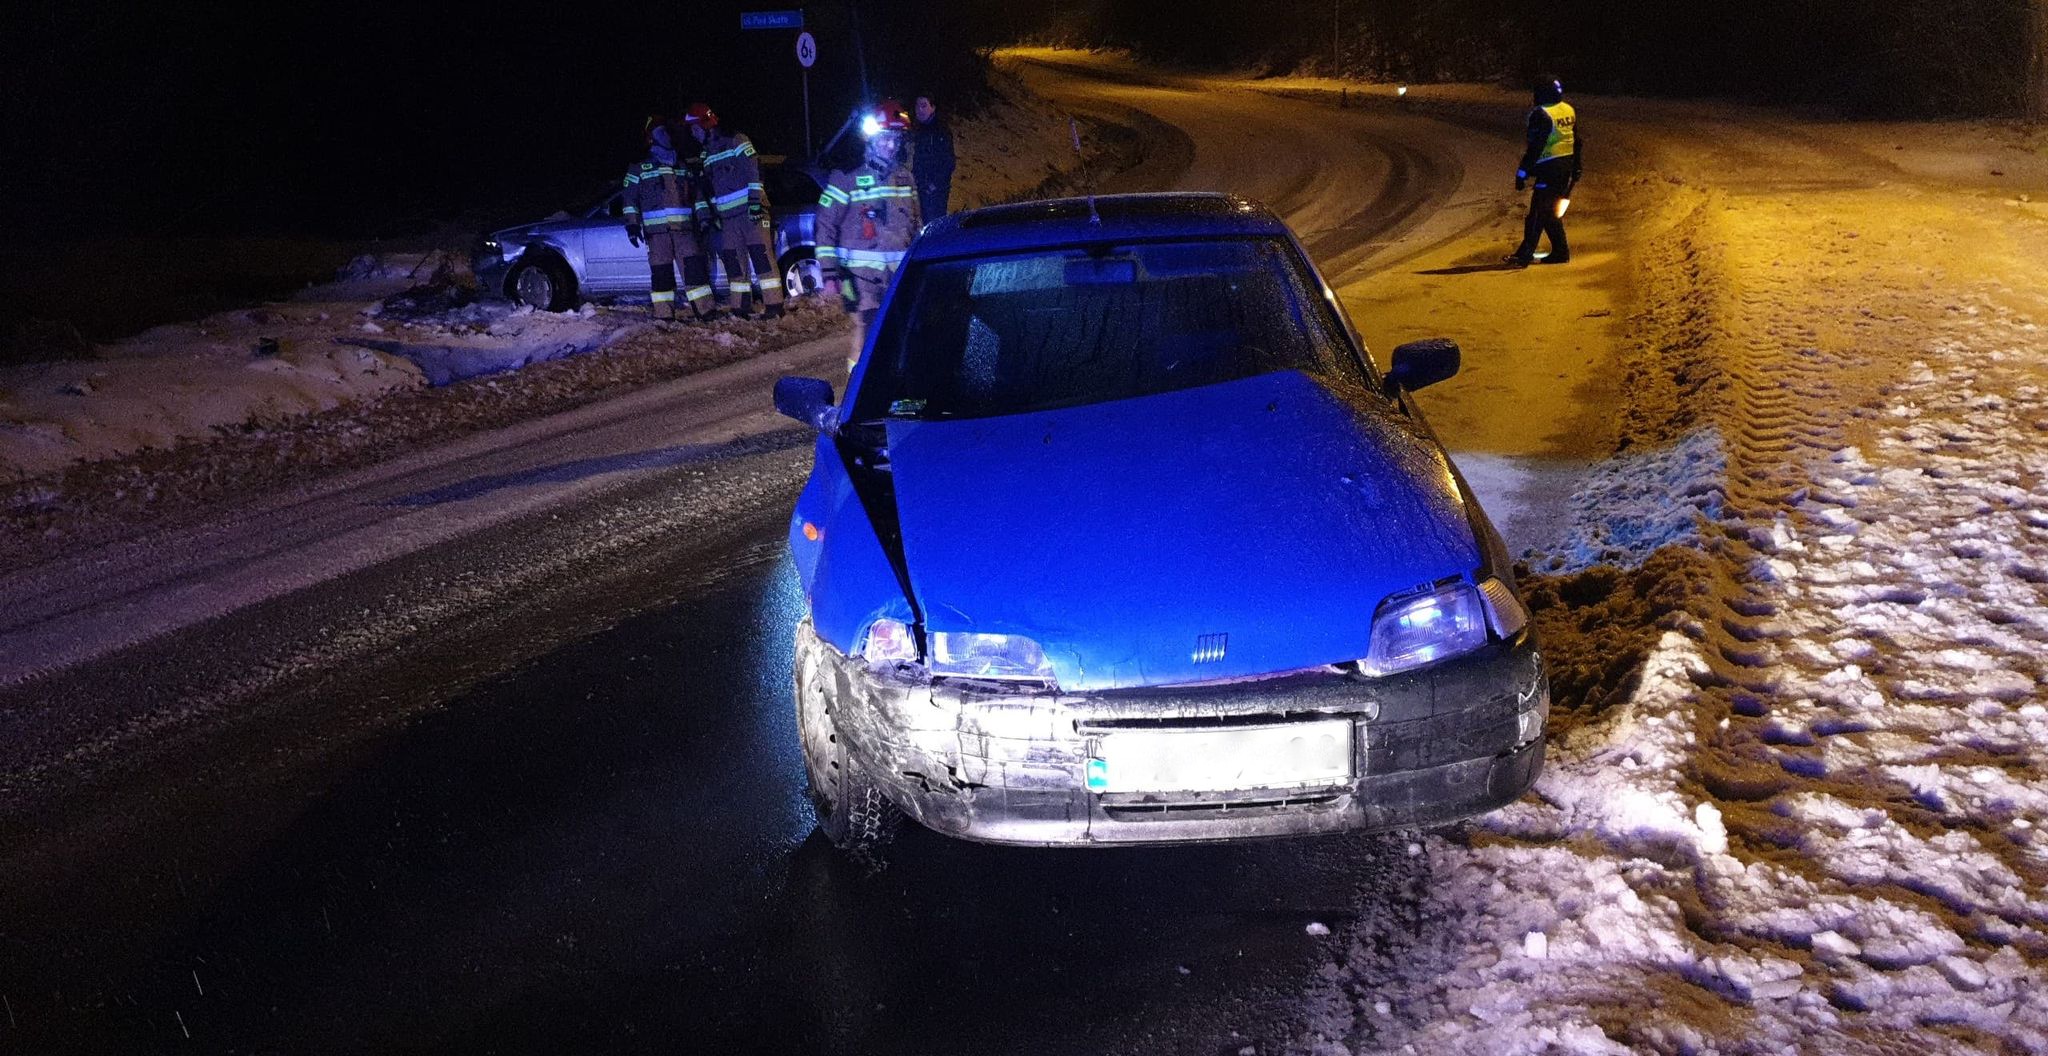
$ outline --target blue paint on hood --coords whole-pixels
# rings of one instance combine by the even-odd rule
[[[1367,653],[1372,610],[1388,594],[1448,576],[1473,574],[1482,557],[1442,450],[1364,392],[1341,396],[1291,370],[1161,395],[982,420],[890,422],[887,433],[910,581],[930,629],[1023,634],[1042,644],[1064,690],[1092,690],[1245,678],[1358,659]],[[1196,663],[1197,637],[1228,634],[1223,659]]]

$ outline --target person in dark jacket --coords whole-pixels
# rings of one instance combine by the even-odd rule
[[[948,124],[938,113],[930,95],[918,95],[914,105],[916,120],[912,133],[912,167],[923,221],[929,223],[947,214],[950,194],[950,186],[956,163],[953,136]]]
[[[1562,82],[1549,76],[1538,81],[1534,89],[1534,105],[1528,117],[1525,151],[1516,173],[1516,189],[1520,191],[1533,179],[1534,188],[1521,245],[1504,262],[1518,268],[1536,262],[1536,248],[1547,233],[1552,251],[1541,261],[1546,264],[1565,264],[1571,257],[1562,219],[1572,190],[1582,175],[1582,137],[1577,129],[1575,109],[1563,100]]]

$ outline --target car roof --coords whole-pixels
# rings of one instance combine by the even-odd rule
[[[1143,193],[1095,196],[1091,215],[1090,198],[1067,198],[991,206],[949,215],[927,227],[910,247],[911,261],[1002,253],[1076,243],[1129,241],[1179,237],[1286,236],[1289,230],[1267,207],[1245,198],[1219,193]]]

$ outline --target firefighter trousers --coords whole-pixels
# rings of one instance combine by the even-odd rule
[[[769,247],[769,222],[765,217],[754,221],[743,209],[721,216],[722,224],[719,251],[728,284],[742,290],[742,311],[745,311],[747,278],[751,273],[751,286],[760,303],[768,307],[778,306],[784,301],[784,286],[779,269],[771,258]]]

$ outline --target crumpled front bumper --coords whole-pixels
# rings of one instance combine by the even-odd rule
[[[1532,784],[1541,765],[1549,692],[1539,653],[1528,636],[1404,675],[1368,680],[1321,673],[1223,685],[1077,694],[995,692],[985,687],[909,679],[846,657],[819,639],[806,619],[797,631],[797,661],[826,681],[841,742],[905,813],[935,831],[978,841],[1030,845],[1132,844],[1216,841],[1340,831],[1372,831],[1444,823],[1498,808],[1516,799]],[[1227,793],[1091,792],[1086,774],[1103,738],[1122,730],[1210,729],[1338,719],[1352,721],[1352,780],[1341,784]]]
[[[505,283],[513,264],[499,253],[479,248],[472,253],[472,268],[480,292],[487,298],[493,298],[509,296]]]

